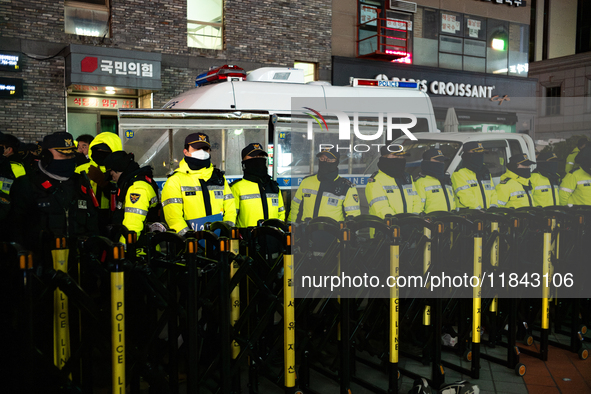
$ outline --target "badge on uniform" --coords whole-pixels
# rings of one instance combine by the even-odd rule
[[[359,202],[359,198],[358,194],[354,194],[353,197],[353,199],[356,201],[354,202]]]
[[[87,201],[83,200],[78,200],[78,209],[87,209]]]
[[[139,200],[140,196],[140,194],[136,193],[131,193],[130,196],[130,200],[132,204],[134,204]]]
[[[338,206],[338,202],[339,200],[335,198],[328,198],[328,202],[327,200],[328,205],[334,206]]]

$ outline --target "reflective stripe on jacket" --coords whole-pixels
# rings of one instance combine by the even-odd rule
[[[520,177],[508,169],[501,177],[500,183],[496,187],[497,198],[499,207],[512,208],[516,208],[530,206],[534,206],[530,180],[529,178]]]
[[[256,226],[259,219],[276,219],[285,220],[285,209],[280,189],[277,193],[265,192],[265,187],[255,182],[244,179],[240,179],[230,186],[234,197],[237,210],[236,226],[242,228]],[[262,198],[263,193],[265,194],[265,202]]]
[[[422,212],[429,213],[435,211],[449,211],[457,209],[452,185],[442,185],[438,179],[432,176],[427,175],[423,175],[414,181],[414,184],[421,201]]]
[[[302,221],[308,218],[323,217],[329,217],[337,221],[344,221],[346,216],[357,216],[361,214],[359,202],[359,196],[356,187],[346,179],[338,177],[333,181],[319,181],[317,175],[314,175],[304,178],[297,190],[291,204],[291,208],[289,218],[289,222]],[[317,204],[317,197],[320,192],[322,194],[319,202]]]
[[[456,204],[458,208],[482,209],[486,209],[492,206],[497,206],[497,196],[491,176],[489,180],[478,180],[475,172],[467,168],[462,168],[452,174],[451,178],[455,196],[456,196]]]
[[[187,232],[190,228],[187,221],[201,218],[222,213],[224,221],[228,222],[233,226],[236,219],[235,199],[223,174],[217,185],[207,184],[215,173],[213,165],[197,170],[191,170],[183,158],[180,163],[179,168],[168,179],[162,188],[162,199],[163,211],[167,225],[181,235]],[[202,184],[206,185],[208,191],[207,196],[203,194]],[[208,200],[210,205],[205,205]]]
[[[591,175],[584,171],[584,170],[580,168],[572,173],[567,174],[561,183],[559,192],[560,200],[560,205],[565,205],[569,204],[578,205],[591,205]]]
[[[400,213],[417,213],[421,212],[422,206],[420,198],[410,175],[406,174],[404,179],[397,180],[381,171],[379,171],[370,178],[365,191],[366,196],[369,206],[369,214],[384,218],[387,214],[394,215]]]
[[[548,178],[540,173],[535,172],[531,174],[530,182],[531,181],[532,190],[534,206],[544,207],[549,206],[560,205],[559,186],[558,184],[552,185]]]

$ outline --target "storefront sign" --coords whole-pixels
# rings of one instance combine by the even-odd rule
[[[23,79],[7,78],[0,78],[0,98],[13,99],[23,98]]]
[[[161,54],[108,48],[81,46],[83,45],[70,45],[70,53],[66,56],[67,62],[66,82],[68,86],[72,84],[110,86],[137,89],[161,89]]]
[[[17,52],[12,52],[0,51],[0,71],[20,71],[22,63],[21,62],[21,54]]]
[[[520,0],[481,0],[483,1],[490,2],[498,4],[505,4],[511,6],[521,7],[525,7],[527,3],[526,1]]]
[[[127,99],[105,98],[97,97],[75,96],[70,95],[67,99],[68,108],[90,108],[107,109],[130,108],[137,108],[137,104],[136,100],[132,99]]]
[[[463,97],[486,98],[492,98],[492,92],[495,88],[495,86],[478,85],[466,83],[460,83],[437,81],[418,80],[392,77],[391,81],[398,81],[417,82],[419,85],[419,90],[426,93],[430,93],[438,95],[442,95]],[[383,74],[376,76],[376,79],[387,79],[386,75]]]

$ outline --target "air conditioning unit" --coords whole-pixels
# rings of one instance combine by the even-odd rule
[[[393,10],[401,11],[405,12],[416,13],[417,11],[417,3],[407,1],[399,0],[390,0],[390,9]]]

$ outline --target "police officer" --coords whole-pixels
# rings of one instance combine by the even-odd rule
[[[578,169],[580,165],[576,162],[576,158],[580,151],[584,149],[588,142],[588,138],[582,138],[578,140],[577,145],[573,150],[568,156],[566,160],[565,171],[566,174],[570,173],[574,169]]]
[[[303,179],[293,199],[289,217],[289,221],[300,222],[309,218],[328,217],[338,221],[343,221],[348,216],[356,216],[360,215],[359,195],[354,184],[338,175],[338,167],[340,159],[340,154],[336,148],[322,150],[317,155],[319,161],[317,174],[311,175]]]
[[[86,163],[90,162],[89,155],[89,147],[92,142],[94,138],[91,134],[83,134],[76,138],[77,145],[76,160],[78,166]]]
[[[536,163],[528,159],[527,154],[522,153],[510,157],[506,172],[500,177],[500,182],[496,187],[497,198],[499,206],[509,208],[516,208],[528,206],[534,206],[532,187],[530,180],[531,174],[531,170],[530,166]]]
[[[580,165],[580,169],[571,170],[571,172],[567,174],[561,183],[559,192],[560,200],[560,205],[591,205],[591,149],[588,148],[584,149],[578,154],[577,159]]]
[[[112,213],[116,207],[111,205],[111,200],[114,200],[117,188],[115,183],[109,181],[110,177],[106,174],[107,170],[104,166],[104,161],[110,153],[122,150],[122,145],[121,140],[116,134],[109,132],[102,132],[89,144],[89,162],[78,166],[75,171],[80,174],[85,173],[89,179],[94,193],[99,203],[99,226],[102,233],[106,233],[106,227],[110,224]]]
[[[237,180],[230,185],[235,201],[237,209],[237,215],[236,226],[242,228],[256,226],[259,219],[276,219],[285,220],[285,209],[281,192],[277,183],[268,175],[267,154],[259,143],[251,143],[242,150],[242,165],[244,176],[242,179]]]
[[[560,182],[560,177],[558,173],[558,162],[559,160],[556,154],[552,152],[541,152],[536,159],[536,168],[532,173],[530,178],[533,194],[533,198],[534,206],[539,206],[543,207],[550,206],[555,206],[560,204],[559,190]]]
[[[75,173],[75,147],[72,135],[64,132],[58,132],[46,136],[43,140],[41,158],[37,163],[37,167],[30,171],[27,184],[15,194],[16,203],[23,205],[27,215],[18,222],[27,223],[27,228],[19,234],[21,244],[38,253],[43,252],[47,253],[55,237],[67,237],[69,247],[75,246],[76,237],[98,235],[97,213],[89,190],[90,186],[82,177]]]
[[[152,168],[149,166],[140,167],[134,160],[133,154],[122,151],[112,152],[105,160],[104,165],[109,170],[112,178],[117,184],[117,208],[113,216],[112,224],[122,224],[130,231],[136,232],[139,239],[144,230],[144,222],[158,222],[159,201],[158,192],[158,186],[153,178]]]
[[[201,132],[188,135],[185,140],[184,151],[184,159],[180,161],[179,166],[164,184],[162,192],[162,202],[165,219],[169,227],[173,229],[182,236],[189,230],[198,230],[207,221],[225,221],[233,227],[236,219],[236,212],[235,201],[230,188],[222,172],[211,164],[210,154],[211,148],[209,137]]]
[[[445,163],[448,159],[443,154],[441,150],[434,148],[426,150],[423,154],[421,165],[421,171],[418,176],[414,181],[415,187],[421,199],[422,212],[429,213],[435,211],[450,211],[456,209],[454,194],[449,174],[445,174]]]
[[[379,170],[371,176],[366,187],[365,193],[369,206],[369,214],[383,218],[388,214],[392,215],[402,213],[419,213],[422,209],[421,201],[411,177],[405,170],[406,164],[405,156],[410,155],[402,150],[398,151],[398,146],[391,145],[381,147],[380,152],[381,156],[378,161],[377,165]]]
[[[22,163],[21,164],[20,156],[18,153],[21,143],[18,138],[10,134],[0,133],[0,152],[4,157],[8,158],[12,171],[16,178],[17,178],[26,174],[26,170]]]
[[[14,204],[11,197],[11,191],[17,188],[14,184],[22,181],[23,177],[17,177],[14,173],[10,160],[5,155],[0,155],[0,240],[5,241],[13,240],[12,235],[11,223],[15,220],[23,220],[18,218],[18,215],[14,215]]]
[[[463,146],[462,159],[463,167],[451,175],[452,185],[456,198],[456,204],[458,208],[481,209],[485,209],[497,206],[497,196],[490,172],[484,162],[484,149],[481,142],[466,142]]]

